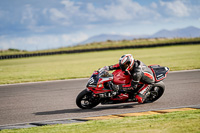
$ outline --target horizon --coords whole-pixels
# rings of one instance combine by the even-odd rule
[[[86,0],[83,2],[80,0],[45,0],[41,1],[37,0],[17,0],[15,1],[0,1],[0,18],[1,22],[0,29],[0,49],[5,49],[14,48],[22,50],[34,51],[35,50],[50,49],[62,47],[69,47],[84,41],[93,36],[96,36],[102,34],[125,35],[151,35],[162,30],[171,30],[180,29],[192,26],[200,29],[200,1],[184,0],[166,0],[168,1],[160,0],[108,0],[110,1],[104,0],[100,1],[96,0]]]

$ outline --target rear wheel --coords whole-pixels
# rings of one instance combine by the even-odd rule
[[[160,82],[159,82],[155,84],[154,85],[149,92],[149,94],[145,101],[145,103],[149,103],[153,102],[157,100],[163,95],[165,89],[165,85],[162,81]]]
[[[99,99],[95,98],[92,96],[92,92],[89,91],[85,89],[86,90],[84,90],[81,92],[79,94],[76,99],[76,103],[79,108],[86,109],[90,109],[96,106],[100,103]]]

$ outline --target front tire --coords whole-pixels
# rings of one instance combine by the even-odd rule
[[[96,106],[100,103],[99,99],[95,98],[92,96],[92,92],[89,91],[85,89],[86,90],[84,90],[81,92],[79,94],[76,99],[76,104],[79,108],[84,109],[90,109]]]
[[[159,99],[163,94],[165,90],[165,86],[164,82],[161,81],[155,84],[154,85],[149,92],[150,92],[149,96],[146,98],[145,103],[150,103],[155,101]]]

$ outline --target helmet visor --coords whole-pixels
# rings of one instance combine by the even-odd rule
[[[120,67],[122,71],[126,71],[126,70],[128,66],[128,64],[122,64],[124,65],[120,65]]]

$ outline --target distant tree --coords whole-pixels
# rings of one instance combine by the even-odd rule
[[[23,51],[21,52],[27,52],[27,50],[21,50],[13,48],[9,48],[8,51],[19,52]]]
[[[112,42],[112,40],[107,40],[107,42]]]
[[[124,39],[123,41],[122,39],[122,42],[126,42],[128,41]]]
[[[20,52],[22,50],[11,48],[9,48],[8,51],[15,51]]]

